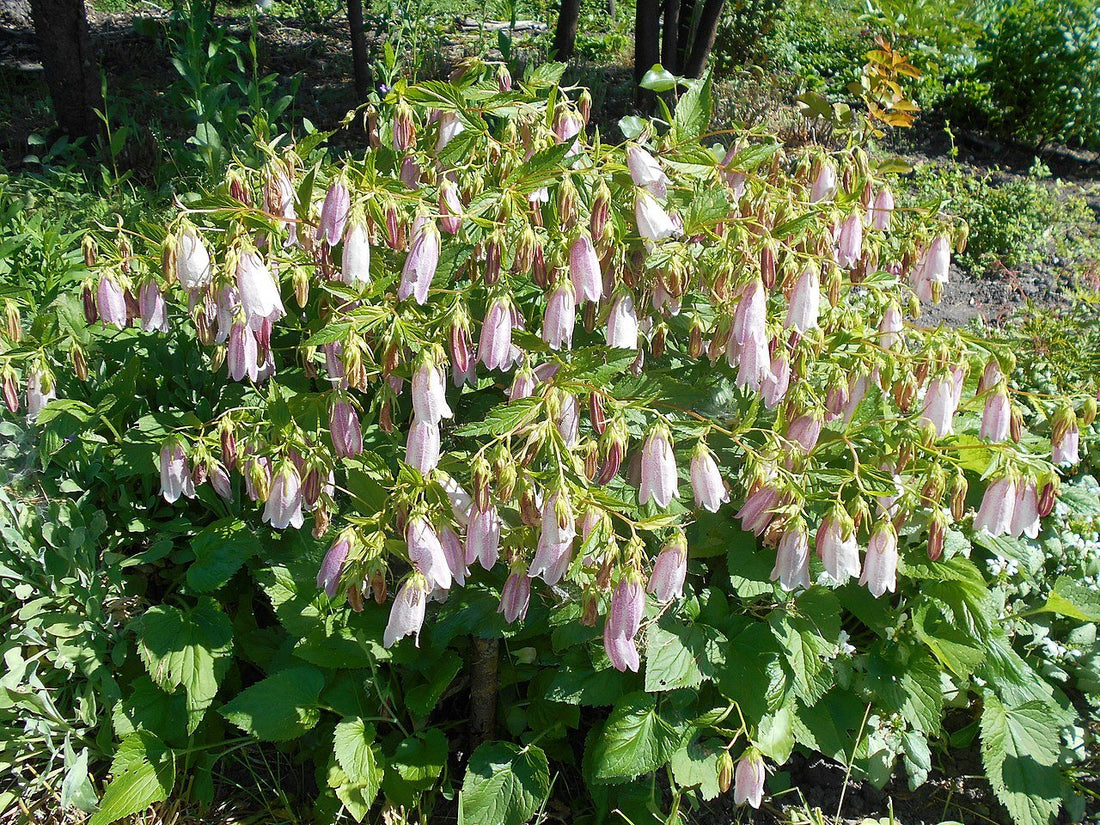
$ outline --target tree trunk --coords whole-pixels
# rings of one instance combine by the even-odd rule
[[[348,19],[353,65],[354,80],[357,102],[362,103],[366,101],[370,91],[370,72],[368,62],[368,51],[363,22],[364,10],[362,0],[348,0]]]
[[[664,14],[662,36],[662,63],[663,67],[674,74],[678,73],[680,61],[678,54],[679,17],[680,9],[680,0],[664,0]]]
[[[682,68],[683,74],[689,77],[701,77],[714,44],[724,5],[725,0],[705,0],[688,56]]]
[[[636,86],[636,104],[646,111],[652,106],[652,95],[638,85],[647,71],[660,60],[659,4],[660,0],[637,0],[636,7],[635,40],[635,55],[634,78]]]
[[[573,55],[575,50],[575,43],[578,25],[580,8],[580,0],[562,0],[553,43],[553,55],[555,60],[562,61],[570,59]]]
[[[696,0],[680,0],[680,7],[678,11],[678,33],[677,64],[680,68],[685,64],[690,48],[692,36],[692,26],[696,11]]]
[[[472,659],[470,663],[470,675],[471,679],[469,720],[471,740],[470,748],[471,752],[480,744],[490,740],[493,736],[495,728],[495,718],[499,684],[498,673],[499,643],[498,639],[485,639],[474,637],[472,641]]]
[[[93,138],[101,133],[101,123],[94,110],[104,108],[97,59],[91,44],[85,8],[83,0],[31,0],[30,4],[46,79],[58,123],[61,129],[73,137]]]

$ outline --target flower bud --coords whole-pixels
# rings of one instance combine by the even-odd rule
[[[948,525],[947,514],[943,509],[937,507],[932,513],[929,524],[929,534],[927,551],[928,557],[931,561],[937,561],[941,557]]]
[[[727,750],[723,750],[719,755],[717,765],[717,780],[720,793],[727,793],[733,785],[734,773],[734,763],[732,758]]]
[[[396,106],[393,122],[393,141],[394,149],[399,153],[404,152],[413,147],[415,139],[415,126],[414,115],[408,103],[402,100]]]
[[[318,573],[316,583],[318,588],[324,590],[330,599],[335,597],[347,557],[358,542],[354,530],[349,527],[340,532],[324,557]]]
[[[18,412],[19,406],[19,399],[15,373],[10,365],[5,365],[2,371],[2,391],[4,402],[10,412],[14,414]]]
[[[81,346],[74,342],[70,349],[70,357],[75,376],[81,381],[86,381],[88,378],[88,367],[84,352]]]

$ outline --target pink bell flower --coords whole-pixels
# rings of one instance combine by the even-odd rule
[[[682,597],[687,570],[687,552],[686,541],[681,534],[665,544],[655,560],[652,573],[646,589],[662,604]]]
[[[817,414],[811,414],[807,413],[797,417],[789,423],[785,437],[788,441],[801,447],[802,452],[808,454],[815,448],[822,429],[822,418]]]
[[[338,179],[331,184],[327,192],[322,208],[320,221],[316,234],[317,241],[325,240],[330,247],[335,246],[341,240],[350,211],[350,194],[346,185],[343,181]]]
[[[1079,428],[1075,420],[1067,426],[1061,436],[1052,441],[1052,460],[1055,465],[1077,465],[1080,461],[1080,454],[1079,450],[1080,442]]]
[[[779,347],[772,358],[769,373],[764,380],[761,392],[767,409],[774,409],[784,398],[789,388],[790,374],[790,363],[785,349]]]
[[[406,529],[406,536],[409,558],[415,569],[423,575],[431,588],[446,590],[451,587],[452,579],[451,569],[439,537],[426,518],[418,516],[409,520]]]
[[[415,645],[419,648],[419,634],[424,621],[430,588],[424,576],[414,572],[402,585],[395,598],[383,637],[384,648],[391,648],[395,642],[406,636],[415,635]]]
[[[788,329],[793,329],[802,334],[817,326],[820,309],[820,276],[818,268],[815,264],[809,264],[805,268],[794,285],[790,295],[790,301],[784,325]]]
[[[353,546],[354,532],[349,528],[340,532],[324,557],[317,576],[317,587],[325,591],[329,598],[335,597],[346,560]]]
[[[901,334],[903,330],[903,319],[899,308],[896,303],[891,303],[886,309],[879,325],[879,341],[881,346],[886,349],[890,349],[901,340]]]
[[[670,435],[667,429],[662,424],[652,429],[643,446],[641,461],[641,475],[639,495],[639,504],[643,506],[652,501],[662,508],[667,508],[672,499],[679,498],[678,475]]]
[[[776,561],[770,576],[771,581],[778,581],[784,590],[790,591],[800,587],[804,589],[810,587],[809,570],[809,551],[807,531],[803,525],[797,525],[786,530],[781,537],[777,552]]]
[[[457,113],[453,111],[443,111],[439,113],[438,121],[439,131],[435,151],[436,154],[442,151],[451,141],[465,130],[465,127]]]
[[[438,424],[414,417],[408,433],[406,445],[406,463],[415,468],[423,475],[429,474],[438,464],[440,456],[440,432]]]
[[[576,291],[576,297],[579,302],[589,301],[598,302],[603,295],[603,282],[601,268],[590,236],[582,232],[572,244],[569,255],[570,276]]]
[[[555,350],[570,349],[576,320],[576,304],[574,287],[570,281],[562,280],[553,288],[548,299],[543,319],[542,338],[550,348]]]
[[[478,561],[484,569],[489,570],[497,563],[499,551],[501,523],[495,506],[490,504],[487,510],[482,511],[475,502],[470,514],[466,537],[465,560],[468,566]]]
[[[441,241],[439,232],[434,223],[422,218],[416,222],[409,252],[404,263],[401,282],[398,291],[398,298],[401,302],[412,296],[416,303],[422,305],[427,302],[429,289],[439,263]]]
[[[850,269],[858,262],[862,253],[862,245],[863,223],[859,214],[852,213],[841,226],[837,249],[837,264],[843,269]]]
[[[370,268],[371,252],[366,227],[361,221],[356,221],[348,227],[344,241],[340,278],[342,282],[350,284],[366,284],[370,282]]]
[[[830,200],[836,195],[838,183],[836,167],[830,159],[825,159],[811,188],[810,201],[814,203]]]
[[[254,251],[244,251],[239,255],[236,271],[236,282],[242,308],[250,327],[257,329],[263,320],[275,321],[283,317],[285,313],[278,286],[260,255]]]
[[[142,322],[142,329],[147,332],[155,331],[168,332],[168,324],[164,297],[156,282],[150,279],[143,283],[139,291],[139,309]]]
[[[980,433],[980,437],[995,442],[1005,441],[1010,436],[1011,410],[1009,400],[1007,395],[1003,388],[998,388],[987,397],[984,407]]]
[[[229,337],[226,362],[230,378],[235,381],[242,381],[247,377],[255,383],[258,378],[258,354],[257,343],[255,335],[244,320],[238,320],[233,324]]]
[[[454,183],[448,179],[444,179],[440,185],[438,206],[440,214],[440,224],[444,231],[451,235],[457,234],[461,227],[463,206],[459,197],[458,190]]]
[[[510,573],[503,587],[500,604],[497,612],[502,613],[506,622],[510,624],[524,619],[529,605],[531,588],[530,577],[521,565],[517,565]]]
[[[444,418],[452,418],[453,414],[447,403],[443,371],[429,360],[425,359],[413,375],[411,389],[413,410],[417,418],[436,425]]]
[[[882,596],[887,590],[893,593],[896,589],[896,571],[898,559],[897,536],[890,521],[882,521],[875,528],[870,540],[859,583],[867,587],[870,593],[877,598]]]
[[[893,195],[888,187],[883,186],[877,194],[870,210],[870,223],[872,228],[883,231],[889,231],[895,203]]]
[[[763,485],[749,495],[741,509],[734,515],[742,522],[742,529],[753,532],[759,537],[775,517],[774,509],[781,503],[778,491],[769,485]]]
[[[749,749],[737,763],[734,774],[734,802],[737,806],[746,804],[755,809],[759,809],[762,801],[765,777],[765,766],[762,758],[755,749]]]
[[[651,195],[662,199],[666,197],[669,180],[661,168],[660,164],[647,150],[636,144],[632,143],[627,146],[626,153],[627,165],[632,179],[635,185],[643,188]]]
[[[128,321],[125,293],[121,285],[109,273],[105,273],[100,277],[97,289],[97,306],[100,319],[104,325],[113,325],[120,329],[127,327]]]
[[[680,230],[666,211],[652,194],[645,189],[637,189],[634,212],[639,235],[647,241],[654,242],[678,235]]]
[[[178,500],[181,494],[188,498],[195,498],[195,491],[188,461],[182,442],[177,439],[170,439],[162,448],[160,454],[160,469],[161,493],[166,502],[173,503]]]
[[[469,571],[464,558],[464,550],[461,540],[452,527],[445,525],[439,530],[439,539],[453,580],[460,586],[464,586]]]
[[[828,578],[837,584],[844,584],[849,578],[861,576],[861,567],[859,549],[854,530],[850,524],[845,524],[846,519],[834,514],[826,517],[818,528],[815,541],[817,555],[821,559]]]
[[[633,298],[627,291],[620,291],[615,293],[612,301],[607,324],[606,336],[607,346],[611,348],[628,349],[638,351],[639,323]]]
[[[285,462],[280,470],[274,474],[262,517],[262,521],[270,523],[273,528],[282,530],[289,526],[296,529],[301,527],[303,523],[302,505],[303,501],[300,478],[297,470],[291,462]]]
[[[490,370],[507,370],[513,363],[512,340],[513,320],[509,302],[506,298],[500,297],[491,303],[481,330],[478,347],[478,359]]]
[[[629,573],[621,578],[612,595],[610,610],[605,623],[603,635],[605,650],[613,666],[622,673],[628,670],[637,672],[640,664],[638,652],[634,639],[638,632],[645,612],[645,596],[641,584],[633,574]]]
[[[691,483],[696,507],[715,513],[722,504],[729,501],[730,495],[723,480],[713,453],[700,442],[693,453],[690,465]]]
[[[1004,475],[993,481],[986,489],[980,506],[974,520],[974,530],[984,529],[993,536],[1008,534],[1011,530],[1018,490],[1015,478],[1009,475]]]
[[[29,419],[35,419],[44,407],[52,400],[56,398],[56,382],[48,375],[39,369],[30,369],[27,375],[27,415]]]
[[[572,546],[576,533],[574,513],[568,499],[559,492],[555,492],[544,501],[541,512],[541,531],[535,554],[527,574],[530,578],[541,577],[549,585],[557,584],[564,575],[572,559]]]
[[[356,410],[350,401],[341,396],[331,404],[329,421],[330,425],[330,432],[335,454],[338,458],[345,458],[357,456],[362,452],[362,435],[360,423]]]
[[[193,229],[187,228],[179,234],[176,240],[176,275],[181,286],[190,292],[195,292],[205,287],[212,279],[211,258],[200,236]]]

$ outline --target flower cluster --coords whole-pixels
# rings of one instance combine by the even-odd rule
[[[365,595],[385,602],[391,581],[398,582],[383,643],[419,635],[430,602],[467,583],[475,566],[502,573],[500,611],[508,623],[525,618],[539,578],[548,597],[579,599],[586,625],[603,621],[603,647],[614,668],[637,671],[648,599],[667,604],[685,593],[694,520],[732,518],[776,552],[772,577],[784,592],[856,579],[876,596],[895,591],[906,535],[939,559],[948,525],[1033,536],[1058,493],[1056,471],[1022,434],[1024,419],[1007,378],[1012,357],[950,330],[920,328],[920,303],[937,300],[948,282],[955,227],[940,216],[896,209],[889,186],[861,152],[793,154],[746,136],[709,148],[672,131],[609,147],[586,129],[586,110],[535,73],[513,87],[472,65],[441,94],[438,87],[401,89],[368,114],[364,150],[338,166],[309,169],[292,149],[272,156],[266,169],[234,169],[216,206],[183,213],[148,260],[163,260],[162,276],[105,256],[86,295],[88,321],[162,331],[188,316],[215,369],[249,388],[250,400],[195,431],[174,433],[160,454],[164,498],[192,497],[205,480],[225,500],[234,500],[233,473],[275,530],[301,526],[308,511],[318,539],[342,521],[316,579],[319,588],[360,608]],[[1069,405],[1051,416],[1050,443],[1056,464],[1078,461],[1079,425]],[[737,768],[739,795],[758,804],[763,764],[748,756]],[[978,448],[990,481],[974,517],[966,506]]]

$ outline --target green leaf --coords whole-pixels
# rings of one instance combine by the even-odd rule
[[[839,603],[831,591],[821,588],[812,588],[788,605],[786,609],[778,609],[769,614],[768,621],[783,651],[792,674],[795,693],[808,704],[814,704],[831,684],[828,661],[834,655],[839,638]]]
[[[545,753],[534,744],[523,748],[508,742],[481,744],[472,754],[463,783],[459,805],[459,825],[522,825],[532,818],[549,792],[550,784],[549,766]]]
[[[1060,749],[1060,731],[1058,725],[1051,725],[1049,705],[1041,702],[1028,702],[1008,708],[991,694],[987,694],[981,720],[981,752],[986,771],[996,795],[1017,825],[1047,825],[1061,807],[1061,799],[1066,791],[1065,782],[1057,766]]]
[[[356,820],[361,821],[365,818],[381,787],[383,772],[374,744],[374,728],[358,717],[342,720],[336,727],[334,733],[334,755],[342,773],[342,780],[335,789],[337,796]]]
[[[541,405],[541,399],[532,397],[499,404],[491,409],[482,421],[469,423],[457,429],[455,435],[465,437],[490,435],[497,436],[506,434],[534,420],[537,411]]]
[[[647,692],[667,691],[685,687],[696,687],[704,680],[713,679],[725,661],[726,638],[718,629],[702,624],[686,624],[675,619],[670,613],[666,613],[657,622],[650,625],[647,638],[647,651],[645,671],[645,688]]]
[[[552,701],[580,705],[600,706],[613,704],[617,698],[623,694],[624,675],[613,668],[597,670],[586,662],[574,666],[567,664],[555,669],[546,693],[546,698]],[[578,653],[583,656],[583,650]]]
[[[782,766],[789,758],[795,744],[794,727],[794,709],[789,705],[784,705],[763,717],[759,723],[756,736],[753,741],[764,754]]]
[[[429,728],[401,742],[390,762],[402,779],[419,788],[430,788],[440,776],[447,758],[449,746],[446,736],[437,728]]]
[[[975,639],[945,614],[936,601],[928,600],[920,603],[913,611],[913,625],[917,638],[924,643],[940,663],[960,677],[966,678],[981,664],[985,657],[985,652]]]
[[[703,799],[708,801],[716,798],[720,792],[718,781],[718,763],[721,750],[717,748],[707,748],[695,738],[671,756],[670,764],[675,782],[683,788],[698,788]]]
[[[637,116],[625,116],[618,121],[619,129],[627,140],[633,140],[642,134],[646,130],[647,121]]]
[[[261,546],[253,528],[239,519],[222,519],[204,528],[193,538],[192,545],[196,558],[187,571],[187,583],[198,592],[210,592],[224,585],[249,558],[260,551]]]
[[[928,734],[938,730],[943,704],[943,689],[940,677],[940,670],[931,656],[922,650],[905,646],[901,651],[895,642],[874,645],[867,666],[868,687],[879,702],[908,720],[913,727]]]
[[[141,811],[152,804],[167,799],[175,782],[175,771],[173,755],[156,737],[144,732],[138,732],[126,738],[121,745],[112,764],[113,779],[105,790],[98,810],[90,819],[88,825],[106,825]]]
[[[658,710],[656,696],[635,692],[621,697],[616,703],[600,735],[596,737],[586,758],[591,776],[598,782],[628,782],[643,774],[656,770],[665,764],[682,743],[685,732],[683,728],[669,723]]]
[[[428,680],[427,684],[416,685],[408,689],[405,695],[405,704],[415,714],[426,717],[433,710],[447,688],[461,670],[463,662],[460,656],[452,650],[446,650],[434,661],[425,675]]]
[[[640,87],[654,92],[661,93],[669,91],[677,87],[678,78],[658,63],[656,64],[645,73],[639,84]]]
[[[685,94],[680,98],[676,107],[673,125],[674,135],[677,142],[697,141],[706,131],[710,121],[712,111],[711,74],[709,70],[702,79],[694,80]]]
[[[1100,594],[1089,588],[1075,583],[1065,576],[1057,578],[1052,591],[1045,602],[1036,612],[1049,612],[1082,622],[1100,622]]]
[[[162,605],[151,608],[137,620],[139,654],[154,682],[170,694],[182,685],[187,695],[188,733],[193,732],[216,695],[220,682],[230,665],[233,633],[230,621],[213,599],[203,596],[194,608],[185,612],[176,608]]]
[[[249,687],[219,710],[225,718],[244,731],[264,741],[283,741],[296,738],[313,728],[319,720],[318,698],[324,686],[324,677],[321,671],[311,666],[300,666],[282,670]]]

